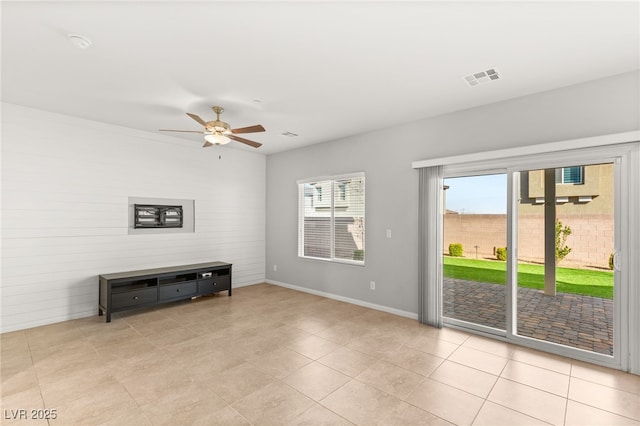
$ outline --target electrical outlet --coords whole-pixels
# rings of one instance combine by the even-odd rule
[[[371,290],[375,290],[375,281],[370,281],[370,288]]]
[[[273,270],[274,272],[277,271],[277,265],[274,264],[273,266]]]
[[[391,238],[392,236],[392,231],[391,229],[387,229],[386,232],[386,238]]]

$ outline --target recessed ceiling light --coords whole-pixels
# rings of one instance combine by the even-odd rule
[[[463,77],[468,86],[475,86],[492,81],[500,79],[500,74],[496,68],[492,68],[487,70],[471,74]]]
[[[284,136],[293,137],[295,137],[299,136],[299,135],[288,131],[281,134]]]
[[[81,49],[85,49],[89,47],[92,43],[88,38],[82,35],[76,34],[68,34],[67,36],[68,38],[74,46]]]

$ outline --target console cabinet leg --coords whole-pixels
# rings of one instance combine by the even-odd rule
[[[106,309],[99,308],[99,312],[98,315],[101,316],[105,315],[106,313],[106,323],[111,322],[111,313],[108,309],[104,310]]]

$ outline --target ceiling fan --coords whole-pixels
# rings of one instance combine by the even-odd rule
[[[266,131],[262,125],[257,125],[234,129],[230,128],[229,124],[220,120],[220,114],[224,112],[224,108],[217,106],[211,107],[216,114],[216,119],[213,121],[205,121],[196,114],[186,113],[190,118],[196,121],[204,127],[204,131],[184,130],[159,129],[159,131],[172,132],[182,132],[199,133],[204,134],[205,143],[202,147],[207,147],[215,145],[223,145],[233,140],[257,148],[263,144],[239,137],[235,134],[262,132]]]

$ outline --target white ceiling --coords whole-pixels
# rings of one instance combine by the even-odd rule
[[[205,2],[93,2],[2,2],[2,101],[153,132],[161,128],[199,130],[199,125],[184,114],[189,111],[209,120],[215,118],[210,106],[221,105],[226,111],[221,118],[235,128],[261,123],[268,131],[245,136],[264,144],[257,152],[269,154],[451,112],[639,69],[640,65],[640,3],[634,2],[314,2]],[[474,87],[466,86],[463,76],[494,67],[500,72],[501,79]],[[70,32],[86,35],[93,43],[86,51],[74,47],[66,37]],[[201,134],[174,134],[189,143],[202,143]],[[233,148],[256,150],[232,141]],[[283,137],[284,132],[295,132],[299,137]]]

